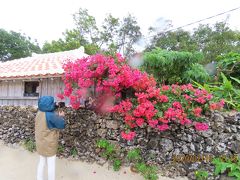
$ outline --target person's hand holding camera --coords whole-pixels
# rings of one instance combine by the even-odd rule
[[[55,105],[55,109],[60,117],[64,117],[65,115],[65,114],[62,108],[66,107],[65,106],[65,102],[56,102]]]
[[[64,111],[62,111],[58,113],[59,116],[64,117],[65,115]]]

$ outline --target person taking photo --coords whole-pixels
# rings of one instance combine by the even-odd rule
[[[54,102],[54,98],[51,96],[43,96],[39,99],[38,104],[38,111],[35,120],[35,134],[36,148],[37,152],[40,156],[40,158],[37,169],[37,180],[43,180],[44,172],[44,167],[47,160],[48,172],[48,180],[55,180],[55,163],[58,146],[59,132],[60,129],[64,129],[65,127],[64,113],[63,111],[59,111],[57,115],[56,110],[56,105]]]

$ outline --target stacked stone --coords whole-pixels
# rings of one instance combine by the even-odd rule
[[[162,132],[149,128],[140,129],[136,130],[137,136],[133,141],[129,142],[121,138],[120,133],[124,126],[122,118],[116,114],[98,115],[91,111],[83,109],[77,110],[73,110],[70,108],[66,108],[66,128],[61,133],[59,143],[63,150],[57,155],[61,157],[71,158],[73,149],[77,150],[77,155],[73,158],[90,162],[96,162],[103,165],[107,160],[102,159],[100,154],[101,150],[96,147],[96,141],[100,139],[105,139],[116,145],[118,149],[122,149],[119,155],[123,160],[126,155],[126,151],[135,148],[140,148],[142,152],[143,157],[147,163],[158,165],[164,175],[172,177],[177,176],[187,176],[191,179],[194,179],[194,171],[201,169],[208,170],[212,176],[214,168],[211,164],[209,158],[220,157],[226,156],[230,158],[240,153],[240,113],[234,112],[225,113],[213,112],[207,117],[210,127],[208,131],[200,132],[195,130],[193,126],[186,127],[175,124],[171,124],[170,130]],[[32,107],[16,107],[4,106],[0,108],[0,139],[6,143],[15,144],[27,139],[34,140],[34,121],[37,109]]]

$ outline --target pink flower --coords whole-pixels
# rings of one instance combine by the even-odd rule
[[[196,117],[200,117],[201,116],[202,108],[198,107],[194,109],[193,108],[193,112]]]
[[[174,103],[172,104],[174,108],[181,109],[182,109],[182,106],[180,102],[174,101],[176,102],[172,102]]]
[[[221,99],[219,103],[221,107],[224,107],[225,103],[225,100],[223,99]]]
[[[169,121],[168,120],[163,118],[159,118],[158,120],[163,123],[168,123]]]
[[[132,106],[132,104],[130,100],[128,99],[124,101],[121,101],[121,103],[117,105],[114,106],[111,111],[114,112],[116,112],[123,113],[123,114],[131,110]]]
[[[73,95],[72,95],[68,98],[70,98],[70,104],[72,105],[73,109],[78,109],[80,106],[80,102],[78,97]]]
[[[90,88],[95,87],[94,92],[97,92],[95,112],[109,112],[109,111],[121,114],[124,118],[124,122],[129,128],[142,127],[146,121],[147,125],[162,131],[169,129],[168,123],[179,123],[182,125],[186,125],[193,122],[189,119],[193,114],[197,117],[201,117],[202,113],[202,107],[208,107],[208,103],[210,109],[219,109],[223,107],[225,103],[223,99],[219,102],[209,102],[213,100],[213,96],[206,91],[207,90],[195,89],[192,84],[182,85],[174,84],[170,86],[166,85],[163,85],[159,88],[154,78],[146,73],[130,67],[125,59],[118,53],[114,58],[100,54],[95,55],[73,61],[68,61],[62,66],[65,72],[63,78],[65,86],[63,95],[58,96],[62,99],[62,98],[66,97],[70,99],[70,104],[74,109],[78,109],[80,105],[79,99],[87,94],[88,94]],[[124,139],[130,140],[134,138],[136,134],[133,131],[128,133],[122,132],[121,134]],[[196,129],[205,129],[209,126],[202,124],[196,124]],[[123,93],[127,91],[128,99],[121,100]],[[118,104],[113,103],[118,102]]]
[[[62,100],[64,99],[64,95],[62,94],[57,94],[57,97]]]
[[[175,118],[176,114],[175,109],[173,108],[168,108],[164,113],[164,118],[168,119],[172,119]]]
[[[213,96],[210,94],[209,94],[205,97],[209,100],[211,100]]]
[[[169,86],[165,85],[164,84],[161,88],[162,91],[168,91],[169,90]]]
[[[183,95],[186,100],[192,100],[192,97],[186,94]]]
[[[170,128],[169,127],[167,124],[162,124],[164,125],[158,125],[157,127],[160,131],[164,131]]]
[[[148,98],[148,94],[142,93],[135,93],[135,95],[139,98],[137,98],[139,103],[142,103],[146,102],[147,98]]]
[[[140,127],[143,125],[144,121],[144,119],[142,118],[137,118],[136,120],[136,124]]]
[[[165,95],[159,95],[158,98],[159,101],[162,102],[168,102],[168,97]]]
[[[203,131],[209,130],[207,129],[209,128],[208,124],[204,123],[196,122],[195,125],[196,130]]]
[[[145,115],[146,108],[142,105],[144,104],[140,104],[140,105],[136,107],[137,108],[133,111],[133,115],[137,117],[140,117]]]
[[[187,84],[187,89],[190,91],[194,91],[194,89],[192,85],[193,84]]]
[[[220,102],[210,104],[210,109],[213,110],[218,110],[224,107],[225,102],[223,98],[221,101],[220,99]]]
[[[218,109],[218,107],[217,103],[213,103],[211,104],[210,105],[210,110],[214,110]]]
[[[187,125],[192,123],[192,121],[190,119],[184,118],[181,120],[180,119],[180,124],[183,125]]]
[[[128,140],[129,141],[133,139],[136,135],[136,133],[132,131],[131,131],[127,133],[126,134],[123,130],[121,133],[122,138]]]
[[[201,104],[205,104],[206,103],[206,99],[205,101],[204,97],[199,97],[195,99],[195,101]]]
[[[149,126],[152,126],[150,127],[155,128],[158,123],[158,120],[149,120],[148,122]]]
[[[125,117],[125,123],[131,127],[129,128],[133,128],[136,127],[135,120],[135,118],[131,115],[127,114]]]

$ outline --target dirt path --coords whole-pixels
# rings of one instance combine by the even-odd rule
[[[116,180],[143,180],[143,177],[137,174],[130,172],[129,168],[123,168],[118,172],[114,172],[110,167],[109,171],[107,165],[103,166],[100,166],[96,164],[89,164],[84,162],[76,161],[72,161],[64,159],[58,159],[57,157],[56,164],[56,180]],[[37,163],[38,163],[38,157],[37,153],[32,153],[27,151],[23,148],[18,146],[14,147],[9,147],[5,145],[0,141],[0,180],[33,180],[35,179]],[[170,178],[160,177],[159,180],[171,180]]]

